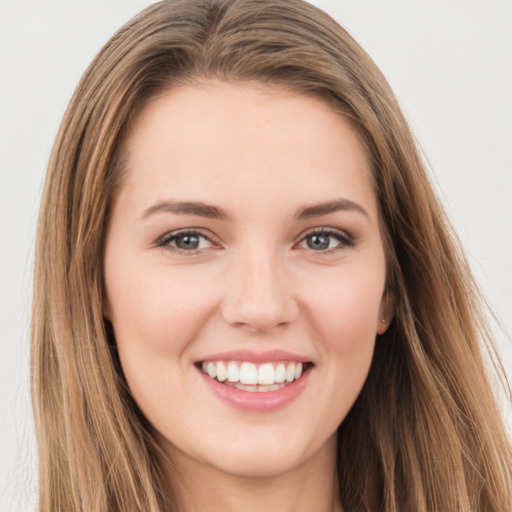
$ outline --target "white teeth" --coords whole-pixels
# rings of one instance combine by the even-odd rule
[[[270,385],[261,387],[261,386],[259,387],[260,391],[261,391],[263,387],[264,392],[265,391],[272,391],[280,389],[285,386],[284,385],[274,384],[272,385]]]
[[[241,384],[253,385],[258,383],[258,370],[255,364],[247,362],[243,362],[240,368],[240,378],[239,380]]]
[[[274,384],[275,380],[274,379],[274,369],[272,363],[266,363],[261,365],[258,371],[258,384],[267,385]]]
[[[227,377],[227,370],[223,362],[222,361],[217,363],[217,381],[218,379],[221,383],[222,382],[226,381]]]
[[[252,392],[263,392],[274,391],[286,386],[286,384],[261,385],[253,386],[255,385],[246,385],[239,383],[229,383],[228,385],[236,388],[242,390]]]
[[[287,366],[286,371],[285,378],[287,382],[291,382],[294,380],[295,376],[295,364],[291,363]]]
[[[285,381],[286,377],[286,369],[283,363],[279,363],[276,368],[275,370],[275,374],[274,379],[276,383],[281,383]]]
[[[257,391],[264,392],[282,388],[289,383],[300,378],[303,372],[303,364],[299,362],[280,363],[265,363],[258,366],[252,362],[220,361],[210,361],[201,363],[201,370],[213,379],[235,385],[235,387],[249,391]]]
[[[208,365],[208,374],[211,378],[215,378],[217,375],[217,371],[216,364],[213,362],[209,362]]]
[[[227,374],[227,380],[230,382],[238,382],[240,377],[240,371],[238,365],[234,362],[230,362],[228,363]]]

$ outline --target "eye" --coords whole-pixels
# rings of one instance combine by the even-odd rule
[[[190,252],[199,251],[213,246],[213,244],[209,237],[195,230],[184,230],[167,233],[157,241],[157,246],[166,248],[170,250]]]
[[[354,243],[349,235],[341,231],[325,228],[324,228],[310,232],[303,238],[299,244],[300,248],[310,249],[317,252],[329,252],[332,250],[340,249],[346,247],[352,247]]]

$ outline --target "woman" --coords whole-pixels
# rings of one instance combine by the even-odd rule
[[[191,1],[156,3],[120,30],[97,56],[80,83],[68,109],[50,161],[39,224],[34,299],[32,363],[35,415],[39,441],[41,510],[244,510],[445,511],[510,510],[512,453],[486,372],[479,342],[491,344],[469,269],[428,181],[410,131],[384,78],[362,49],[330,17],[302,1]]]

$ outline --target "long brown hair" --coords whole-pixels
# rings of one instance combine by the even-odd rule
[[[39,448],[40,511],[151,511],[176,510],[164,474],[157,443],[128,391],[118,359],[111,327],[103,318],[103,246],[112,194],[123,178],[122,139],[138,112],[156,95],[176,85],[202,79],[261,82],[284,85],[300,93],[320,96],[354,125],[366,149],[380,207],[388,268],[388,287],[396,298],[395,318],[387,332],[377,340],[372,367],[360,396],[338,430],[338,470],[341,501],[346,512],[510,511],[512,507],[512,451],[486,370],[482,342],[493,351],[482,303],[463,254],[431,186],[410,130],[383,75],[351,36],[325,13],[301,0],[175,0],[153,4],[117,32],[95,58],[79,84],[64,117],[50,159],[38,227],[32,329],[32,374],[33,404]]]

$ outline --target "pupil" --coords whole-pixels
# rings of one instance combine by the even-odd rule
[[[329,235],[323,235],[313,234],[315,235],[310,235],[308,238],[308,244],[309,248],[316,250],[323,249],[327,249],[329,246]]]
[[[196,249],[199,245],[199,239],[197,236],[191,235],[183,235],[176,238],[176,246],[182,249]]]

